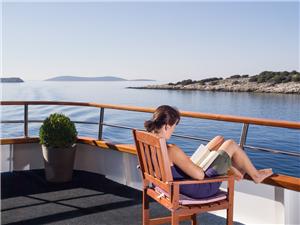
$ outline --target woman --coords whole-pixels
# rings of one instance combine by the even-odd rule
[[[222,136],[216,136],[205,146],[211,151],[215,150],[220,152],[218,157],[206,172],[192,162],[190,158],[179,147],[174,144],[168,144],[168,154],[171,166],[171,169],[174,180],[183,179],[204,179],[204,177],[211,177],[226,174],[229,169],[233,171],[237,180],[241,180],[246,172],[252,179],[255,183],[259,183],[272,174],[272,169],[267,169],[257,170],[248,157],[238,144],[232,140],[226,140],[226,142]],[[180,114],[178,110],[168,105],[162,105],[156,109],[151,120],[145,121],[145,127],[147,131],[155,134],[159,137],[169,140],[171,136],[180,120]],[[180,185],[180,191],[181,193],[194,198],[203,198],[211,196],[218,192],[221,184],[219,181],[218,183],[198,184]]]

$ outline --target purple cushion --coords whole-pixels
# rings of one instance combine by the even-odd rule
[[[227,198],[227,192],[226,192],[219,190],[216,194],[210,197],[198,199],[192,198],[182,194],[180,194],[179,199],[179,204],[183,205],[200,204],[205,204],[217,201],[223,200]],[[155,189],[155,191],[162,195],[165,195],[166,197],[170,197],[169,194],[160,188],[156,186]]]
[[[192,198],[200,199],[205,198],[212,196],[213,196],[218,192],[221,185],[221,182],[213,182],[213,183],[193,184],[188,184],[180,185],[180,193]],[[175,180],[186,180],[192,179],[192,178],[183,172],[180,168],[175,165],[174,164],[171,168],[172,173],[174,181]],[[213,176],[214,172],[215,173],[214,169],[209,169],[209,175]]]

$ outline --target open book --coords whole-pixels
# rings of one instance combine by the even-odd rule
[[[213,162],[218,156],[219,155],[218,151],[210,151],[207,147],[202,144],[198,147],[198,148],[193,154],[190,159],[192,160],[192,162],[200,167],[205,171],[206,171]]]

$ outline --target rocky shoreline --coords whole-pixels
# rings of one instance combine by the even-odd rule
[[[239,78],[237,79],[227,79],[205,83],[206,84],[197,83],[185,85],[180,84],[178,85],[169,84],[153,85],[149,85],[141,87],[129,87],[127,88],[140,89],[154,89],[177,90],[190,90],[209,91],[232,92],[247,92],[266,93],[270,93],[293,94],[300,94],[300,82],[292,82],[282,83],[276,84],[267,82],[261,83],[253,82],[249,82],[249,78]]]

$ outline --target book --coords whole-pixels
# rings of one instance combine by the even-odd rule
[[[193,154],[190,158],[194,164],[195,164],[200,167],[205,171],[209,168],[209,167],[219,155],[218,151],[210,151],[207,147],[202,144],[198,147],[198,148]]]

